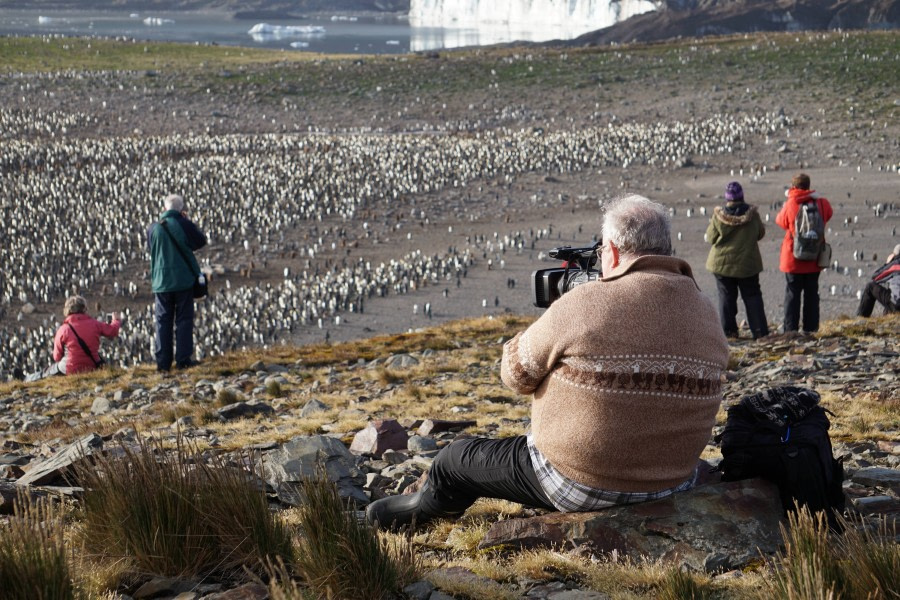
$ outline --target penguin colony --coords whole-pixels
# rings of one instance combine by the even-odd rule
[[[356,236],[376,239],[397,224],[391,220],[404,199],[477,181],[529,172],[564,173],[590,168],[636,165],[676,166],[687,158],[731,153],[745,146],[751,136],[772,134],[791,125],[783,114],[717,115],[691,122],[616,123],[573,131],[546,132],[539,129],[500,129],[472,134],[410,135],[347,134],[182,135],[104,139],[66,139],[66,129],[91,119],[84,115],[0,110],[3,142],[0,152],[0,228],[5,242],[0,249],[0,342],[0,380],[18,366],[28,372],[47,364],[57,322],[53,316],[37,327],[23,328],[20,308],[29,303],[61,303],[68,294],[81,293],[112,308],[116,301],[103,296],[135,296],[149,288],[146,229],[161,213],[161,199],[173,191],[184,195],[193,218],[217,247],[255,253],[258,261],[279,254],[296,260],[296,266],[285,270],[283,281],[259,286],[233,285],[218,256],[198,255],[206,271],[226,276],[226,284],[198,306],[195,336],[198,357],[285,340],[297,327],[320,326],[343,312],[362,312],[367,298],[408,292],[420,285],[454,282],[487,253],[475,244],[441,253],[422,249],[377,266],[361,258],[331,260],[323,266],[317,257],[326,251],[339,252]],[[119,340],[102,348],[107,362],[124,365],[150,360],[153,334],[152,304],[143,311],[128,315]],[[100,282],[110,282],[100,294],[91,287]],[[340,227],[324,227],[325,222],[342,222]]]

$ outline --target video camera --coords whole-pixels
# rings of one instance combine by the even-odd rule
[[[546,308],[563,294],[581,284],[599,279],[602,273],[593,267],[598,259],[597,250],[603,242],[599,241],[592,246],[575,248],[568,246],[554,248],[549,251],[549,257],[567,262],[564,267],[537,270],[532,273],[532,294],[534,307]]]

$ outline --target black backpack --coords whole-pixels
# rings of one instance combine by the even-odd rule
[[[828,431],[830,423],[825,409],[819,406],[819,393],[802,387],[784,386],[769,389],[763,392],[742,398],[739,403],[729,408],[725,429],[715,439],[721,442],[722,460],[719,465],[723,481],[732,481],[756,477],[760,477],[777,484],[785,512],[795,509],[795,502],[813,512],[824,511],[832,527],[836,523],[835,514],[844,511],[845,503],[842,487],[843,477],[843,463],[834,458]]]

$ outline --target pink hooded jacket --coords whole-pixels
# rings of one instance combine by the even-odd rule
[[[58,362],[65,356],[67,357],[66,374],[72,374],[92,371],[96,369],[95,360],[99,360],[100,336],[111,338],[117,337],[122,323],[118,319],[109,324],[98,321],[83,313],[74,313],[67,317],[57,331],[54,340],[53,361]],[[93,359],[86,355],[71,329],[74,328],[93,354]]]

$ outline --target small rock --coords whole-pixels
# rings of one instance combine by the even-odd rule
[[[309,400],[303,407],[300,412],[300,417],[305,418],[319,412],[324,412],[330,409],[329,406],[319,400],[314,398]]]
[[[91,413],[94,415],[101,415],[105,414],[109,412],[111,408],[111,404],[108,398],[102,397],[97,397],[93,402],[91,408]]]
[[[436,420],[428,419],[423,422],[419,428],[417,434],[423,437],[438,433],[449,431],[460,431],[463,429],[477,425],[475,420],[454,421],[442,420]]]
[[[369,454],[379,457],[388,449],[403,450],[407,449],[407,434],[404,428],[394,419],[384,419],[370,422],[366,428],[356,434],[350,447],[351,452],[357,454]]]
[[[253,416],[260,414],[271,414],[275,412],[273,408],[264,402],[255,400],[247,402],[239,402],[228,405],[218,410],[217,413],[223,419],[228,420]]]
[[[430,438],[417,435],[413,435],[408,440],[408,448],[410,452],[417,454],[437,450],[437,445],[436,441]]]
[[[222,592],[208,595],[204,597],[204,600],[264,600],[269,597],[268,590],[265,585],[258,583],[247,583],[236,588]]]
[[[431,583],[425,580],[421,580],[403,588],[403,593],[411,600],[429,600],[430,597],[435,588]]]

